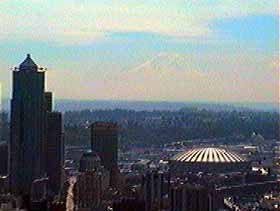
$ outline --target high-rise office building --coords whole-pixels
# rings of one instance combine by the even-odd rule
[[[51,112],[53,108],[53,99],[52,92],[45,92],[45,107],[46,111]]]
[[[8,144],[4,142],[1,142],[0,145],[0,176],[4,176],[7,175],[8,169]]]
[[[102,182],[102,176],[103,175],[98,172],[92,171],[88,171],[79,174],[75,188],[75,203],[77,207],[81,209],[81,208],[96,209],[100,208],[102,196],[102,186],[101,188]]]
[[[11,191],[18,192],[29,193],[33,180],[41,177],[44,172],[44,160],[43,147],[45,132],[45,111],[44,107],[45,81],[45,74],[43,71],[39,71],[38,67],[28,54],[26,59],[20,64],[19,68],[13,71],[13,88],[11,104],[11,126],[10,149],[10,179]]]
[[[274,149],[274,164],[273,168],[274,172],[276,175],[278,181],[280,181],[280,141],[278,141],[277,140],[276,145]]]
[[[83,154],[80,160],[79,167],[79,171],[81,172],[92,171],[96,171],[101,168],[101,160],[97,153],[93,152],[88,152]]]
[[[31,189],[30,197],[31,201],[36,202],[42,201],[47,199],[48,186],[49,182],[48,183],[48,178],[39,178],[41,179],[36,179],[32,182]]]
[[[193,185],[180,183],[176,185],[171,188],[170,199],[170,210],[173,211],[183,211],[187,210],[192,211],[214,211],[219,209],[222,199],[216,192],[208,188],[198,185]]]
[[[105,192],[109,187],[109,182],[110,176],[109,171],[100,165],[100,160],[99,156],[95,153],[89,152],[91,153],[84,153],[80,161],[79,175],[76,182],[75,187],[75,200],[78,210],[82,210],[86,209],[91,210],[99,210],[102,200],[103,196]]]
[[[62,114],[59,112],[46,112],[46,137],[45,144],[44,149],[45,147],[46,172],[49,178],[49,187],[52,193],[57,194],[58,194],[61,187],[62,173],[63,164],[64,156],[64,149],[63,145],[64,145],[62,137]]]
[[[118,136],[118,128],[117,124],[108,122],[96,122],[91,125],[91,143],[92,151],[97,152],[100,157],[101,161],[101,165],[103,165],[110,173],[110,182],[111,186],[115,186],[117,184],[118,170]]]
[[[116,211],[144,211],[145,209],[145,202],[134,198],[125,198],[119,201],[115,201],[113,204],[113,210]]]
[[[9,131],[8,114],[1,110],[1,104],[0,106],[0,142],[8,142],[9,132]],[[1,103],[1,100],[0,102]]]
[[[10,161],[9,171],[11,192],[30,194],[32,182],[39,180],[47,175],[51,193],[58,193],[61,183],[61,173],[64,156],[64,145],[62,137],[62,117],[61,113],[52,111],[52,92],[45,92],[45,74],[35,63],[28,53],[27,57],[13,73],[13,89],[11,105],[11,112]]]
[[[163,195],[164,183],[164,176],[163,172],[155,171],[147,171],[143,177],[142,186],[143,196],[145,204],[145,211],[156,210],[161,210],[162,208]]]

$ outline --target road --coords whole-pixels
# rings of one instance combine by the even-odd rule
[[[74,196],[73,189],[74,185],[76,182],[76,177],[71,177],[70,176],[69,181],[70,184],[67,192],[66,203],[66,211],[74,211]]]

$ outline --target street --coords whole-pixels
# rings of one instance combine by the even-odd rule
[[[66,211],[74,211],[74,196],[73,189],[74,185],[76,182],[76,177],[70,177],[69,180],[70,185],[67,192],[66,205]]]

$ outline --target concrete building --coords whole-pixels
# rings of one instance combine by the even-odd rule
[[[5,194],[9,192],[9,180],[8,176],[0,176],[0,194]]]
[[[22,208],[23,204],[23,199],[20,197],[16,197],[10,194],[0,194],[0,211],[27,211],[26,209]]]
[[[47,193],[48,191],[49,179],[47,177],[43,178],[37,179],[32,182],[30,198],[30,201],[35,203],[36,202],[41,202],[47,199]]]
[[[97,210],[101,207],[102,203],[103,196],[108,189],[110,180],[110,175],[109,171],[102,166],[100,157],[94,152],[88,152],[83,154],[80,160],[79,170],[79,174],[75,186],[74,190],[75,194],[75,203],[77,206],[78,210]]]
[[[144,211],[145,209],[145,202],[134,198],[127,198],[119,201],[115,201],[113,205],[113,210],[116,211]]]
[[[170,205],[170,210],[173,211],[187,211],[185,210],[192,211],[214,211],[218,210],[220,202],[217,200],[221,200],[220,199],[217,194],[216,197],[214,193],[214,192],[202,186],[197,185],[183,184],[177,184],[171,188],[170,199],[171,204]]]
[[[101,161],[101,165],[103,165],[110,173],[110,182],[111,186],[115,186],[117,184],[118,172],[118,128],[117,124],[108,122],[96,122],[91,125],[91,143],[92,151],[96,152],[100,157]]]
[[[102,168],[97,171],[90,171],[80,172],[77,181],[75,185],[75,203],[77,206],[79,210],[93,210],[97,209],[98,210],[100,208],[103,196],[106,190],[109,186],[109,173],[106,169]]]
[[[140,172],[142,173],[146,171],[149,167],[149,166],[152,162],[152,161],[147,159],[143,159],[141,160],[136,161],[132,164],[131,169],[134,171]]]
[[[149,171],[147,172],[146,172],[143,178],[142,187],[143,197],[145,204],[145,211],[155,210],[153,209],[159,210],[162,208],[164,187],[164,175],[162,172],[154,171]]]
[[[274,163],[273,170],[276,175],[278,181],[280,181],[280,141],[276,142],[276,145],[274,149]]]
[[[102,181],[102,174],[92,171],[87,171],[89,172],[84,172],[79,175],[78,178],[76,185],[75,193],[76,199],[76,204],[78,208],[87,208],[88,210],[99,209],[101,205],[102,195],[102,189],[101,185]]]
[[[98,171],[101,167],[101,160],[97,153],[93,152],[88,152],[83,154],[80,160],[79,169],[80,172],[93,171]]]

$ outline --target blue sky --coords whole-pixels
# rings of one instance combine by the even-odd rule
[[[0,80],[2,84],[4,97],[10,97],[11,73],[8,68],[18,65],[24,58],[27,53],[31,53],[34,59],[38,64],[49,68],[47,88],[55,92],[57,98],[86,99],[152,100],[185,101],[222,101],[279,102],[279,80],[278,41],[279,37],[278,2],[273,0],[210,0],[206,1],[160,0],[156,1],[134,0],[107,1],[67,0],[55,1],[31,0],[27,1],[15,0],[1,0],[0,5]],[[148,76],[150,80],[140,80]],[[203,86],[195,84],[208,84]],[[187,74],[182,75],[182,71]]]

